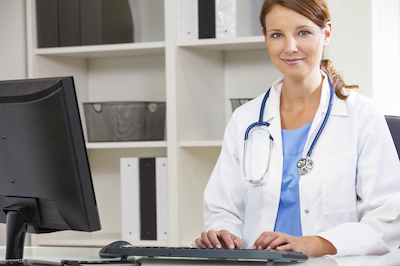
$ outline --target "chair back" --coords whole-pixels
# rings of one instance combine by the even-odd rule
[[[399,157],[400,159],[400,116],[385,116],[390,131],[396,147]]]

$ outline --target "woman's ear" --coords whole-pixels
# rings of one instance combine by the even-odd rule
[[[328,46],[329,43],[331,38],[332,32],[332,24],[331,22],[327,22],[324,29],[323,28],[324,37],[324,41],[323,43],[324,47]]]
[[[267,43],[267,39],[264,27],[262,27],[262,32],[264,36],[265,42],[266,43]]]

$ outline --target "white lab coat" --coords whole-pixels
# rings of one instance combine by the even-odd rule
[[[337,255],[382,254],[398,248],[400,244],[400,162],[391,136],[382,112],[369,99],[354,92],[349,92],[349,97],[343,101],[335,95],[331,114],[325,128],[316,144],[311,157],[315,164],[311,173],[299,178],[301,221],[303,235],[318,235],[330,241],[337,248]],[[226,229],[244,240],[244,248],[251,248],[262,232],[274,230],[280,197],[283,161],[280,114],[279,109],[282,78],[272,85],[270,95],[266,104],[263,121],[270,123],[269,130],[274,140],[268,172],[265,185],[253,185],[245,181],[243,173],[243,157],[244,135],[248,126],[258,120],[263,95],[238,108],[233,114],[227,126],[220,155],[204,193],[204,230],[217,230]],[[249,174],[258,179],[265,171],[268,142],[266,136],[255,131],[250,137],[247,155]],[[328,80],[324,78],[319,108],[312,123],[303,154],[305,156],[324,118],[329,101],[330,91]]]

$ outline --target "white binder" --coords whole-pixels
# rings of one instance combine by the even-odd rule
[[[248,36],[253,36],[262,35],[261,26],[259,19],[261,8],[264,0],[216,0],[216,34],[217,38],[230,38]]]
[[[169,214],[168,201],[168,186],[167,163],[167,158],[163,157],[157,157],[156,160],[156,201],[157,207],[156,211],[157,215],[157,240],[162,241],[169,241],[169,217],[168,212]]]
[[[140,158],[134,157],[129,158],[120,158],[121,188],[121,208],[122,230],[122,239],[129,242],[133,242],[141,240],[140,237],[141,227],[140,223],[141,219],[140,214],[140,181],[139,170],[140,164],[139,162]],[[155,157],[156,187],[156,211],[157,215],[156,219],[157,227],[157,241],[169,241],[169,226],[168,203],[168,186],[167,163],[167,157]]]
[[[133,241],[140,240],[140,211],[139,207],[140,203],[139,178],[139,158],[120,158],[121,190],[121,209],[122,231],[122,239],[129,241]]]
[[[197,0],[183,0],[185,1],[181,1],[181,39],[184,40],[190,40],[197,39],[199,38],[198,27],[198,9]]]

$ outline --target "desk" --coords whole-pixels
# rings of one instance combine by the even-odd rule
[[[335,258],[329,257],[311,257],[308,261],[301,263],[282,263],[276,262],[273,266],[340,266],[377,265],[381,266],[388,265],[400,265],[400,250],[381,256],[361,256],[339,257]],[[76,260],[99,260],[98,254],[99,248],[92,248],[48,247],[25,247],[24,254],[24,259],[32,259],[59,262],[63,259]],[[205,260],[201,260],[183,259],[185,260],[167,258],[163,259],[139,258],[143,266],[192,266],[215,265],[228,266],[226,265],[237,266],[265,266],[266,262],[250,262],[228,261]],[[5,252],[5,247],[0,247],[0,258],[4,260]]]

